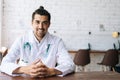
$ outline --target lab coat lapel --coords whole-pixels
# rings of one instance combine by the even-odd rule
[[[41,59],[45,64],[47,62],[45,62],[48,57],[52,44],[54,44],[54,42],[50,34],[48,32],[41,41],[39,44],[33,33],[32,31],[31,34],[29,36],[29,40],[32,46],[31,51],[32,56],[31,54],[32,57],[30,57],[34,59],[30,59],[33,61],[37,59]]]
[[[47,63],[44,61],[48,61],[46,59],[48,58],[49,52],[53,43],[52,39],[50,38],[50,34],[48,32],[43,39],[42,38],[40,49],[38,53],[39,55],[40,53],[40,58],[44,64],[45,63]]]

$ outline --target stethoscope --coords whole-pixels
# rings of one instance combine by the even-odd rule
[[[31,51],[31,47],[32,47],[30,43],[28,42],[26,42],[23,46],[24,50],[26,51],[30,50],[28,51]],[[46,50],[45,54],[44,52],[44,57],[47,57],[49,52],[50,46],[50,44],[48,44]],[[24,63],[28,63],[28,60],[21,59],[23,60],[20,60],[24,62]]]

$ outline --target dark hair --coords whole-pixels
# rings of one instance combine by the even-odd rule
[[[35,14],[43,15],[48,16],[48,20],[50,21],[51,17],[50,13],[46,10],[45,10],[43,6],[40,6],[38,9],[33,12],[32,17],[32,21],[33,21]]]

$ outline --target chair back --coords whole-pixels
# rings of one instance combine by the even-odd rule
[[[114,67],[117,63],[118,65],[119,59],[118,54],[118,50],[113,49],[109,49],[106,53],[101,63],[102,64],[107,66],[111,66]]]
[[[2,54],[2,53],[1,51],[0,54],[0,65],[3,57]]]
[[[75,55],[74,59],[74,63],[77,65],[84,66],[90,63],[90,57],[89,50],[85,49],[82,49],[78,50],[78,51]]]

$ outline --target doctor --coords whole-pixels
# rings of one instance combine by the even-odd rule
[[[50,25],[50,21],[51,17],[50,13],[46,10],[45,11],[44,7],[40,6],[40,8],[34,11],[32,15],[32,26],[33,30],[31,32],[27,33],[23,36],[22,36],[15,41],[8,53],[3,59],[1,65],[1,71],[7,73],[7,74],[15,76],[20,75],[28,75],[32,77],[45,77],[57,75],[63,76],[69,73],[73,72],[75,67],[73,62],[68,52],[67,51],[63,42],[62,39],[59,38],[50,34],[48,31],[48,29]]]

